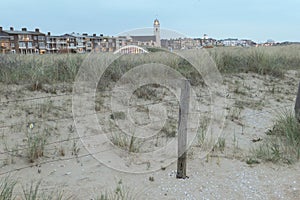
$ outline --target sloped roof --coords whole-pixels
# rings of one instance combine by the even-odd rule
[[[5,32],[0,32],[0,37],[9,37],[9,35]]]
[[[154,35],[152,36],[130,36],[134,42],[135,41],[138,42],[138,41],[141,42],[145,42],[156,41],[156,37]]]

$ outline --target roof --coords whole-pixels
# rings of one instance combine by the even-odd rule
[[[0,32],[0,37],[9,37],[9,35],[8,34],[4,32]]]
[[[13,30],[15,31],[8,30],[4,30],[2,31],[8,34],[31,34],[42,35],[46,35],[44,33],[32,31],[17,31]]]
[[[80,38],[87,37],[83,35],[78,33],[72,33],[70,34],[66,34],[64,35],[68,35],[78,38]]]
[[[64,38],[64,36],[52,35],[47,35],[48,38]]]
[[[77,37],[71,34],[63,34],[65,35],[60,35],[60,37],[72,37],[74,38]]]
[[[226,38],[228,39],[223,39],[223,41],[238,41],[238,39],[236,38]]]
[[[156,37],[154,35],[152,36],[129,36],[131,37],[133,41],[145,42],[156,41]]]

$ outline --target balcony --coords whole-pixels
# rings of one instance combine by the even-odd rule
[[[52,40],[47,40],[47,42],[46,40],[47,44],[51,44],[58,43],[54,40],[55,41]]]
[[[67,41],[61,40],[59,40],[58,39],[57,44],[67,44]]]

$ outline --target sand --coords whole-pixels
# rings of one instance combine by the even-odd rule
[[[176,159],[168,155],[150,156],[146,159],[142,154],[152,152],[162,148],[176,138],[159,135],[157,142],[153,140],[140,144],[138,153],[128,153],[108,142],[103,144],[97,140],[93,142],[87,139],[93,134],[113,133],[121,135],[114,122],[122,123],[122,116],[118,119],[113,118],[109,105],[111,101],[108,92],[103,92],[95,98],[100,104],[96,103],[97,117],[101,131],[93,130],[85,130],[86,138],[80,140],[76,127],[72,110],[72,84],[43,85],[44,90],[36,91],[30,91],[27,85],[0,85],[1,90],[0,99],[1,104],[0,127],[0,179],[9,175],[19,181],[15,191],[16,195],[22,195],[22,187],[34,181],[42,180],[39,192],[48,192],[59,189],[64,190],[65,196],[72,196],[72,199],[95,199],[107,191],[114,191],[121,179],[124,190],[137,199],[297,199],[300,195],[300,162],[290,165],[282,164],[264,163],[249,165],[245,162],[250,150],[261,143],[266,136],[266,131],[272,127],[277,113],[285,109],[292,110],[294,105],[299,78],[298,71],[288,71],[283,79],[249,73],[223,75],[225,85],[228,89],[226,97],[227,104],[222,108],[228,112],[221,137],[225,140],[224,151],[216,150],[206,156],[202,153],[205,149],[200,147],[195,140],[188,151],[187,168],[188,179],[176,179]],[[168,116],[175,125],[178,115],[178,102],[174,101],[175,96],[168,91],[161,89],[157,89],[158,94],[164,95],[154,100],[146,100],[137,98],[133,101],[141,106],[131,108],[131,118],[141,127],[152,121],[159,121],[161,116]],[[26,155],[27,134],[44,133],[47,140],[43,156],[30,163]],[[199,102],[199,111],[202,121],[210,116],[210,100],[204,88],[196,88]],[[100,149],[105,148],[101,144],[111,148],[106,153],[94,154]],[[155,130],[162,125],[158,123],[148,127],[144,130]],[[144,173],[128,173],[121,169],[137,170]],[[161,105],[167,109],[163,112],[154,105]],[[89,124],[89,117],[84,117],[85,123]],[[170,133],[175,128],[169,125]],[[262,140],[257,142],[251,141],[258,138]],[[35,126],[30,130],[30,124]],[[92,147],[96,148],[93,153]],[[144,129],[139,129],[139,133]],[[107,137],[112,139],[111,135]]]

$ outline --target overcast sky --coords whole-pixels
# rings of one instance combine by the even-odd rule
[[[85,0],[46,0],[42,1],[34,0],[1,0],[0,24],[5,30],[12,26],[18,29],[25,27],[32,29],[39,27],[42,32],[46,32],[51,31],[52,34],[61,34],[75,32],[81,33],[85,32],[90,34],[94,33],[108,35],[116,35],[121,32],[136,28],[151,27],[155,18],[159,19],[162,28],[174,30],[191,37],[202,37],[205,32],[209,36],[218,39],[231,38],[248,39],[252,39],[257,42],[263,42],[268,39],[272,39],[276,41],[300,41],[300,0],[294,0],[196,0]]]

